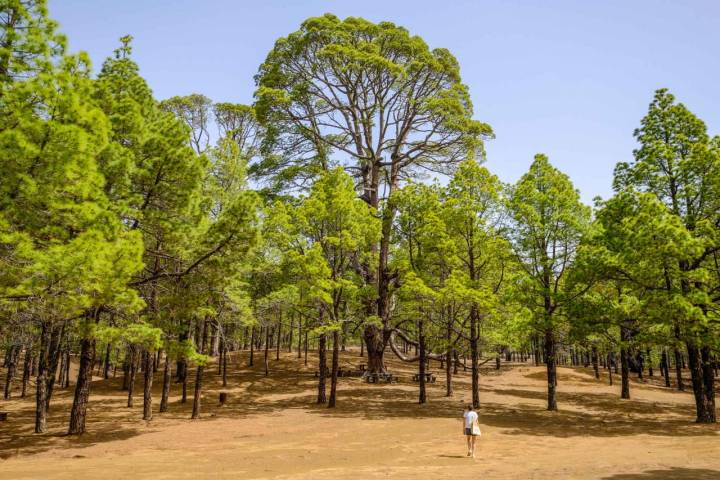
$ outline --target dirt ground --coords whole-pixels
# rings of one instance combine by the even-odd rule
[[[313,357],[308,368],[291,353],[270,361],[271,375],[264,377],[261,356],[254,369],[247,368],[247,352],[232,354],[228,388],[223,389],[215,367],[207,368],[202,420],[190,421],[191,402],[180,404],[179,386],[173,384],[170,411],[147,422],[142,421],[142,387],[139,375],[134,409],[125,408],[126,393],[119,390],[121,377],[93,383],[87,433],[79,438],[65,436],[73,389],[58,390],[52,401],[49,435],[33,435],[34,397],[0,402],[0,410],[9,411],[9,420],[0,424],[0,479],[235,479],[376,479],[511,479],[698,480],[720,479],[720,427],[694,424],[692,395],[663,388],[657,376],[642,384],[633,378],[630,400],[619,400],[619,376],[613,387],[607,386],[607,371],[596,381],[590,369],[559,368],[559,412],[545,412],[545,377],[543,368],[527,364],[505,364],[500,371],[484,367],[482,377],[480,418],[483,431],[475,460],[466,457],[460,416],[469,396],[469,373],[459,372],[454,397],[445,397],[444,377],[435,362],[430,369],[438,373],[438,382],[429,387],[429,404],[417,405],[417,385],[411,382],[412,366],[391,362],[391,369],[401,377],[397,384],[369,385],[356,378],[341,378],[336,410],[313,405],[316,385]],[[347,366],[363,363],[356,352],[342,355],[342,363]],[[157,412],[161,385],[161,372],[157,373],[153,395]],[[218,407],[218,391],[228,391],[229,404]]]

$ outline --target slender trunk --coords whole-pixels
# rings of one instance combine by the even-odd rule
[[[426,348],[425,343],[424,322],[422,319],[418,321],[419,343],[419,360],[418,364],[419,368],[419,396],[418,403],[423,404],[427,402],[426,383],[425,379],[426,367]]]
[[[86,418],[92,380],[92,371],[95,360],[96,350],[96,341],[93,339],[83,338],[81,342],[81,347],[78,377],[75,390],[74,399],[71,411],[68,434],[72,435],[84,433],[86,428]]]
[[[279,361],[280,357],[281,335],[282,330],[281,327],[281,323],[279,320],[277,325],[276,332],[276,356],[275,361]]]
[[[306,329],[304,337],[304,365],[307,366],[308,364],[308,332]]]
[[[12,345],[9,350],[9,355],[6,359],[7,372],[4,393],[4,399],[8,401],[11,397],[12,383],[14,378],[21,347],[20,345]]]
[[[669,359],[666,348],[663,348],[662,353],[661,362],[661,366],[662,374],[664,377],[666,387],[671,387],[669,371]]]
[[[42,329],[40,337],[40,348],[39,353],[36,386],[36,406],[35,433],[47,433],[47,390],[48,362],[48,354],[50,338],[50,331],[51,327],[48,321],[42,321]]]
[[[478,339],[478,326],[479,314],[477,304],[472,304],[470,312],[470,339],[471,361],[471,381],[472,403],[473,406],[476,410],[480,408],[479,390],[479,362]]]
[[[202,379],[204,367],[202,364],[198,364],[196,371],[196,375],[193,406],[191,419],[196,419],[200,418],[201,397],[202,387]],[[200,345],[200,353],[202,354],[205,352],[208,333],[208,321],[206,317],[203,323],[202,332],[202,339]]]
[[[265,376],[267,377],[269,374],[269,369],[268,358],[270,338],[270,330],[269,326],[265,326],[265,334],[264,357],[264,362]]]
[[[594,371],[595,376],[596,380],[600,378],[599,365],[598,351],[597,346],[593,345],[592,348],[592,363]]]
[[[249,365],[251,368],[254,364],[254,359],[255,337],[255,328],[253,325],[251,328],[250,355],[249,358]]]
[[[128,386],[128,390],[127,407],[132,408],[134,404],[134,389],[137,371],[138,363],[138,356],[137,347],[133,346],[132,349],[132,353],[130,362],[130,366]]]
[[[685,391],[683,380],[682,371],[683,366],[682,361],[682,356],[677,346],[674,350],[675,368],[676,372],[677,388],[678,391]]]
[[[171,379],[171,374],[170,359],[168,354],[166,351],[165,356],[165,363],[163,375],[163,385],[160,405],[159,410],[160,413],[165,413],[168,409],[168,404],[170,387]]]
[[[317,404],[325,404],[327,400],[326,397],[326,375],[327,371],[326,358],[326,334],[323,333],[319,335],[318,348],[319,363],[318,380],[318,387]]]
[[[287,353],[292,353],[293,338],[294,328],[294,316],[290,316],[290,324],[288,332],[287,349]]]
[[[337,330],[333,330],[333,345],[331,371],[331,384],[330,395],[328,403],[328,408],[332,408],[336,406],[337,385],[338,379],[339,355],[339,334]]]
[[[612,360],[611,355],[612,354],[608,353],[608,361],[607,359],[608,365],[609,385],[613,387],[613,377]]]
[[[454,351],[451,346],[452,332],[452,324],[448,322],[446,330],[446,339],[448,347],[446,351],[445,374],[446,372],[446,396],[449,397],[453,395],[452,366],[453,353]]]
[[[52,396],[56,379],[57,371],[61,352],[60,345],[65,328],[64,322],[60,327],[54,329],[51,338],[48,357],[48,374],[46,380],[47,384],[46,395],[46,407],[49,411]]]
[[[144,381],[143,404],[143,420],[149,421],[152,420],[152,388],[154,368],[154,355],[152,352],[145,350]]]
[[[227,386],[227,359],[228,349],[227,345],[223,342],[223,348],[221,352],[222,358],[222,386],[225,387]]]
[[[111,345],[108,341],[106,348],[104,366],[103,376],[105,380],[109,379],[109,374],[111,355]]]
[[[297,357],[298,359],[302,358],[302,320],[300,317],[298,320],[298,327],[297,348]]]
[[[21,398],[25,398],[31,374],[32,367],[34,360],[32,353],[32,346],[28,345],[26,348],[24,361],[23,368],[22,389],[21,394]]]

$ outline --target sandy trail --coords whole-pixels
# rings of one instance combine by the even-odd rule
[[[392,363],[391,368],[402,377],[397,385],[366,385],[359,379],[341,379],[336,410],[313,405],[316,384],[312,357],[307,368],[291,354],[284,354],[280,361],[271,360],[271,376],[265,378],[259,361],[254,369],[246,368],[247,353],[232,355],[228,388],[222,388],[215,367],[207,368],[202,420],[189,421],[191,403],[179,404],[179,387],[173,384],[170,411],[144,423],[141,396],[132,410],[125,407],[126,393],[119,390],[120,378],[94,382],[87,434],[79,438],[64,436],[73,389],[58,392],[52,403],[49,435],[32,435],[34,398],[0,403],[0,409],[10,411],[10,419],[0,425],[0,479],[152,478],[157,479],[213,478],[276,479],[402,478],[560,479],[648,480],[659,479],[720,480],[720,426],[694,425],[692,395],[663,388],[657,376],[646,383],[632,382],[632,400],[619,400],[619,386],[608,387],[606,372],[596,381],[589,369],[559,368],[559,412],[545,412],[545,378],[543,368],[527,365],[506,365],[499,371],[483,369],[480,418],[483,429],[476,460],[466,458],[460,418],[463,404],[469,399],[469,372],[456,376],[456,395],[444,398],[443,376],[435,363],[431,369],[439,374],[437,383],[429,387],[430,403],[417,406],[417,385],[410,382],[411,366]],[[229,392],[229,404],[223,408],[216,405],[219,391]],[[362,363],[355,353],[342,356],[345,365]],[[156,407],[160,397],[161,377],[158,372],[154,392]],[[139,377],[136,390],[143,391]]]

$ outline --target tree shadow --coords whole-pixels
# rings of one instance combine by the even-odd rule
[[[650,470],[640,473],[632,473],[628,474],[622,473],[616,474],[602,478],[602,480],[666,480],[670,479],[675,480],[720,480],[720,470],[703,469],[676,467],[662,470]]]

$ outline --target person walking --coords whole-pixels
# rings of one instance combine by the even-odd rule
[[[480,428],[478,419],[478,415],[474,410],[473,405],[468,405],[463,415],[464,425],[464,435],[466,436],[467,444],[467,456],[475,458],[475,438],[480,435]]]

